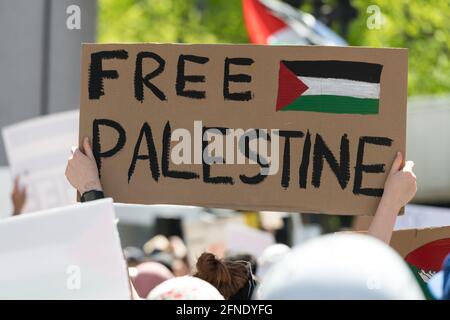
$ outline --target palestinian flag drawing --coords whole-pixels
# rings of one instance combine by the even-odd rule
[[[354,114],[369,115],[378,114],[379,110],[380,88],[380,80],[383,66],[379,64],[360,62],[331,60],[311,61],[286,61],[282,60],[279,66],[278,92],[276,106],[276,111],[303,111],[342,114]]]
[[[426,285],[432,276],[441,270],[444,261],[446,257],[450,252],[450,237],[429,242],[415,249],[406,255],[405,260],[415,276],[425,295],[428,299],[432,297]]]

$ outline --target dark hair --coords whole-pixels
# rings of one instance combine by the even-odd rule
[[[206,281],[212,285],[223,295],[225,299],[228,299],[237,293],[246,285],[249,280],[249,276],[251,277],[251,273],[249,274],[249,270],[246,264],[242,262],[222,260],[216,258],[213,254],[204,252],[199,258],[196,265],[197,271],[194,276]]]
[[[227,253],[226,257],[225,258],[226,261],[245,261],[251,264],[251,270],[253,275],[256,275],[258,266],[256,257],[249,253],[242,252],[240,253]]]

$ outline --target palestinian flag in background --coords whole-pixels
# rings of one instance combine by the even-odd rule
[[[312,15],[301,11],[284,2],[276,0],[242,0],[243,10],[243,14],[247,31],[251,42],[257,44],[287,44],[318,45],[338,45],[343,46],[347,45],[346,41]]]
[[[448,254],[450,254],[450,237],[445,239],[441,239],[430,242],[416,249],[411,252],[405,257],[405,261],[416,268],[418,270],[424,275],[423,279],[426,283],[428,281],[429,277],[426,276],[437,272],[441,270],[443,262]]]
[[[427,299],[431,299],[433,298],[428,289],[427,284],[431,277],[441,270],[444,261],[447,255],[450,254],[450,238],[444,238],[446,239],[441,239],[430,242],[412,251],[404,258],[409,266],[421,287]]]
[[[360,62],[328,60],[320,61],[281,61],[279,66],[278,93],[276,107],[276,111],[304,111],[343,114],[360,114],[365,115],[378,114],[379,110],[380,86],[380,79],[383,66],[379,64]]]

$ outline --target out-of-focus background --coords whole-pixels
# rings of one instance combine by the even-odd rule
[[[450,28],[450,1],[402,0],[210,0],[0,0],[0,127],[4,128],[19,122],[57,113],[78,109],[80,85],[80,44],[84,42],[135,42],[316,44],[409,48],[407,157],[415,161],[419,188],[413,203],[422,205],[408,207],[406,212],[422,217],[437,217],[434,225],[450,225],[450,161]],[[351,228],[355,221],[350,217],[285,213],[266,215],[259,213],[189,207],[118,205],[116,210],[120,220],[119,229],[123,246],[141,246],[155,234],[178,235],[192,244],[210,241],[196,237],[199,233],[191,231],[221,229],[214,234],[237,240],[242,233],[261,244],[272,241],[283,242],[290,245],[317,234]],[[4,144],[0,140],[0,218],[10,216],[12,209],[10,198],[12,183],[12,164],[8,162]],[[241,219],[245,226],[252,226],[270,233],[275,240],[268,239],[265,234],[249,234],[233,227],[218,227],[220,221],[228,221]],[[17,138],[11,138],[14,145],[31,143],[22,132]],[[54,142],[48,139],[40,145],[33,144],[38,152]],[[418,227],[412,221],[404,218],[398,226]],[[52,196],[52,185],[47,183],[48,197]],[[229,246],[238,245],[239,241],[233,241]]]

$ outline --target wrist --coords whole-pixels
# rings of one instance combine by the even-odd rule
[[[87,183],[80,187],[78,191],[79,191],[81,195],[89,191],[103,191],[100,181],[91,181]]]
[[[403,206],[393,199],[391,199],[387,197],[382,197],[381,199],[378,207],[384,209],[380,211],[384,213],[391,213],[395,212],[395,215],[397,215],[400,211]]]
[[[92,190],[91,190],[86,192],[81,195],[80,200],[82,202],[94,201],[95,200],[102,199],[104,198],[104,194],[102,191]]]

